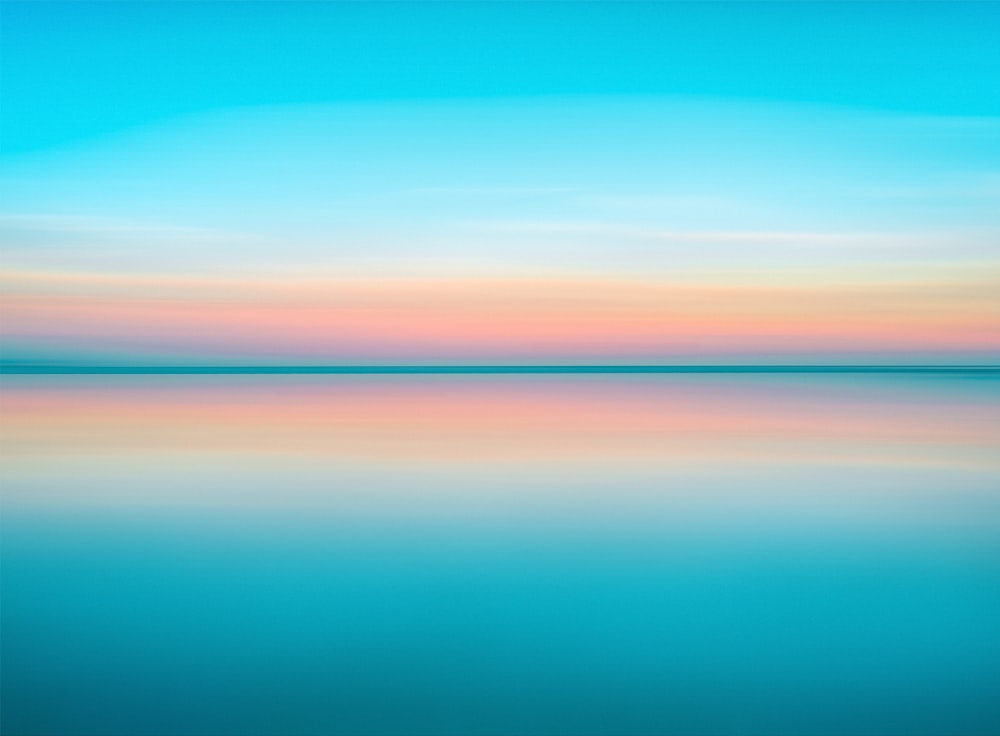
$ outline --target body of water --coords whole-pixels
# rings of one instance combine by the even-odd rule
[[[993,372],[951,374],[127,375],[8,375],[4,378],[3,667],[5,732],[10,736],[661,736],[991,736],[1000,730],[1000,381]]]

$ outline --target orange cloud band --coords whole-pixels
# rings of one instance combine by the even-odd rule
[[[138,283],[111,278],[87,282],[36,281],[3,297],[4,333],[8,338],[57,341],[77,339],[128,347],[132,345],[214,354],[267,355],[314,359],[363,358],[493,358],[531,356],[546,359],[577,355],[627,356],[768,351],[987,351],[1000,349],[1000,291],[979,283],[917,283],[856,286],[832,284],[806,287],[676,285],[612,280],[331,281],[256,283],[222,282],[154,283],[145,295],[137,294]]]

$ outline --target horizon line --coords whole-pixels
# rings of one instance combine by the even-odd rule
[[[700,364],[696,365],[650,364],[509,364],[474,365],[464,364],[427,365],[265,365],[261,364],[239,365],[122,365],[11,363],[0,362],[0,374],[33,375],[300,375],[313,374],[343,375],[490,374],[657,374],[712,373],[1000,373],[1000,365],[945,365],[923,364],[897,365],[874,364],[826,365],[794,364]]]

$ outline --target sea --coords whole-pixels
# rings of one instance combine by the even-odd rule
[[[0,376],[2,480],[2,715],[4,736],[996,736],[1000,731],[1000,371],[927,371],[359,372],[16,372]]]

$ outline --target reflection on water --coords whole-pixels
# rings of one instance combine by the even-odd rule
[[[63,736],[525,734],[576,736],[679,734],[986,736],[1000,729],[1000,383],[995,376],[791,375],[641,376],[7,376],[4,380],[4,708],[10,735]]]

